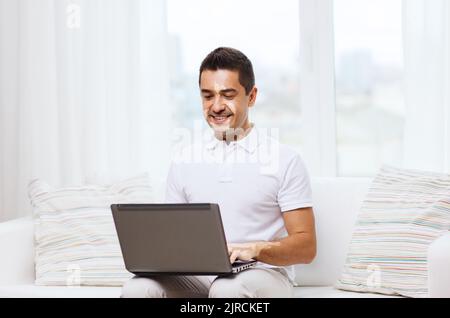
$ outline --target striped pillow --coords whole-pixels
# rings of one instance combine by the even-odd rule
[[[107,186],[95,185],[54,189],[42,180],[37,179],[30,182],[28,189],[33,211],[35,227],[35,253],[36,285],[80,285],[121,286],[131,275],[125,268],[112,217],[110,207],[111,203],[147,203],[152,201],[152,191],[147,173]]]
[[[427,248],[437,238],[450,229],[450,175],[394,168],[390,166],[384,166],[375,178],[363,203],[358,218],[341,278],[334,287],[345,290],[364,292],[370,292],[411,297],[427,297]]]

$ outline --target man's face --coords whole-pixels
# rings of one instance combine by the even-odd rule
[[[235,129],[240,128],[246,131],[250,126],[248,115],[248,111],[255,103],[257,91],[255,86],[247,96],[244,87],[240,84],[238,71],[220,70],[215,71],[207,70],[202,72],[200,80],[200,86],[203,108],[203,112],[206,120],[210,127],[212,127],[216,133],[223,133],[231,129]]]

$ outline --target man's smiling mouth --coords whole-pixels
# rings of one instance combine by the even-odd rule
[[[229,118],[233,116],[234,115],[231,114],[227,115],[223,115],[219,116],[213,115],[209,115],[213,122],[217,124],[221,124],[227,122]]]

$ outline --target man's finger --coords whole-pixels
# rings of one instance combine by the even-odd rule
[[[233,264],[236,260],[238,258],[239,252],[235,250],[235,251],[232,252],[230,258],[230,263]]]

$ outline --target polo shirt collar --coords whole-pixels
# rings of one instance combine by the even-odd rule
[[[259,134],[257,130],[252,123],[252,128],[248,135],[241,139],[240,140],[231,142],[228,146],[232,146],[234,143],[237,146],[242,148],[248,152],[252,153],[256,150],[259,145],[260,141]],[[206,148],[209,150],[214,150],[220,145],[226,145],[225,141],[219,140],[215,137],[213,133],[211,135],[211,140],[206,143]]]

